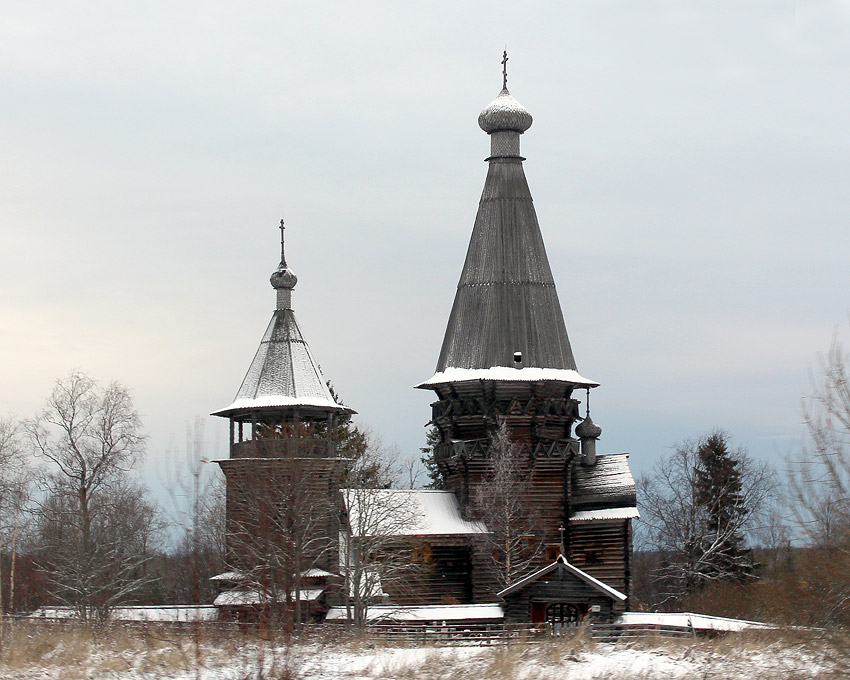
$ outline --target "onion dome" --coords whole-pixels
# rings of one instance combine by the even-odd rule
[[[533,119],[529,111],[513,97],[505,87],[496,99],[491,102],[479,115],[478,121],[480,128],[489,134],[498,131],[505,131],[509,130],[523,133],[532,126]]]
[[[600,426],[593,422],[589,414],[588,414],[583,421],[576,426],[575,431],[576,436],[582,439],[588,438],[597,439],[602,435],[602,429]]]
[[[284,263],[281,263],[277,270],[270,275],[270,282],[273,288],[278,289],[293,289],[297,283],[297,277],[293,271]]]

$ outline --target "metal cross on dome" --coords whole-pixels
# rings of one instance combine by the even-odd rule
[[[506,50],[503,53],[502,66],[503,64],[503,89],[507,89],[507,64],[508,58]]]
[[[284,246],[284,232],[285,228],[284,223],[284,219],[280,219],[281,239],[281,265],[286,266]]]

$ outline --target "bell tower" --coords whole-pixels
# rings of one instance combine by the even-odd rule
[[[230,419],[229,458],[218,461],[227,479],[227,553],[231,566],[247,573],[260,573],[265,580],[284,580],[313,567],[338,572],[338,545],[339,520],[338,503],[339,479],[345,459],[338,454],[335,434],[340,422],[356,412],[336,402],[303,335],[292,308],[292,294],[298,279],[285,260],[284,221],[281,219],[281,261],[269,279],[276,294],[276,306],[268,326],[232,404],[211,414]],[[273,587],[291,590],[292,583],[275,583]]]

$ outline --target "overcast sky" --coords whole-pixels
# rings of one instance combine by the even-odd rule
[[[630,451],[636,472],[684,437],[722,426],[754,454],[779,462],[802,435],[800,400],[834,331],[846,332],[850,297],[850,2],[596,0],[579,2],[326,3],[288,2],[7,2],[0,21],[0,173],[0,412],[30,417],[43,402],[55,379],[78,367],[104,382],[116,378],[131,388],[150,437],[146,472],[153,485],[184,442],[186,422],[231,403],[275,306],[268,277],[279,261],[279,218],[287,219],[287,259],[299,278],[292,304],[316,359],[359,419],[411,457],[422,446],[432,393],[411,388],[433,374],[484,180],[490,140],[477,126],[477,115],[501,90],[501,50],[509,48],[509,89],[535,118],[522,140],[526,169],[579,370],[603,385],[593,392],[593,417],[604,427],[600,451]],[[226,456],[226,422],[208,418],[207,437],[215,455]]]

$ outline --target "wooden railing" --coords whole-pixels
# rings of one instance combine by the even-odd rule
[[[368,636],[384,641],[408,644],[455,644],[462,643],[478,645],[487,645],[522,641],[527,642],[548,638],[549,630],[548,624],[461,624],[432,625],[417,623],[406,624],[398,623],[368,625],[365,631]]]
[[[557,638],[569,638],[584,634],[592,641],[601,643],[624,642],[656,637],[680,638],[710,635],[713,631],[680,626],[653,624],[591,624],[554,626],[546,623],[538,624],[525,623],[519,624],[484,623],[472,624],[454,623],[438,624],[414,623],[369,624],[362,632],[366,637],[392,644],[409,645],[485,645],[519,643],[538,643]],[[109,625],[132,628],[145,628],[198,629],[208,631],[229,631],[246,633],[267,628],[256,623],[212,621],[185,622],[113,621]],[[300,625],[293,632],[294,638],[323,639],[328,642],[343,639],[355,631],[347,631],[341,623]],[[77,619],[37,618],[23,616],[8,616],[6,621],[50,625],[80,625]]]
[[[598,642],[613,642],[655,637],[694,637],[697,632],[706,632],[687,627],[655,624],[592,624],[590,627],[591,639]]]
[[[296,457],[315,458],[325,458],[337,456],[335,445],[326,439],[320,438],[302,438],[300,439],[261,439],[244,441],[232,444],[231,449],[231,457],[236,458],[292,458]]]

